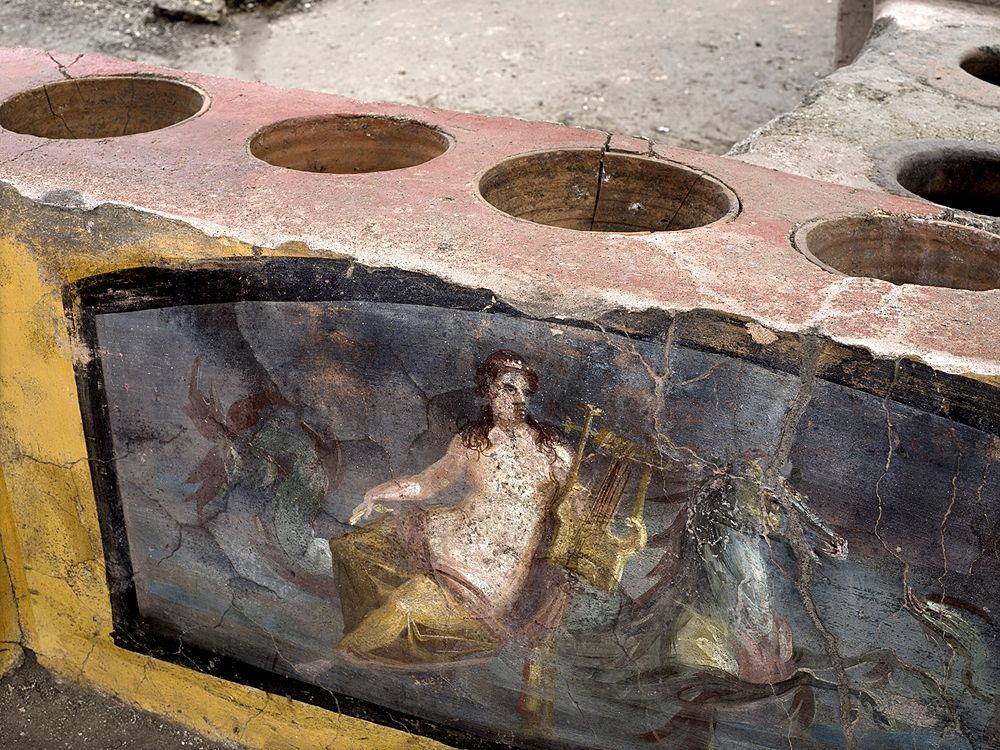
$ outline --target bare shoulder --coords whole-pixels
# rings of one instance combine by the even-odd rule
[[[455,434],[452,438],[446,450],[445,456],[454,458],[463,456],[476,451],[470,446],[466,436],[463,430]]]

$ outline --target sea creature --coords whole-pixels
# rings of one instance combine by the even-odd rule
[[[275,573],[303,587],[326,590],[333,586],[328,559],[314,554],[312,523],[321,509],[324,498],[339,484],[343,474],[343,459],[337,439],[323,434],[304,420],[300,410],[275,388],[264,388],[235,401],[225,411],[213,386],[206,393],[199,384],[202,362],[200,355],[193,362],[185,411],[200,434],[215,444],[186,478],[199,486],[187,499],[195,503],[199,518],[204,522],[236,503],[241,511],[253,517],[261,536],[251,542]]]

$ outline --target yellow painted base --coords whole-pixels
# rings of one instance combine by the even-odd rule
[[[0,474],[0,676],[19,667],[23,659],[23,650],[20,645],[22,639],[18,604],[16,599],[13,578],[5,550],[5,538],[9,547],[13,545],[14,531],[9,514],[9,502],[2,472]]]
[[[24,655],[23,650],[20,645],[14,644],[5,644],[0,647],[0,677],[16,669],[22,664]]]

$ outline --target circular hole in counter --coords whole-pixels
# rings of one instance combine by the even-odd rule
[[[877,278],[896,284],[913,284],[979,291],[1000,288],[1000,236],[958,224],[887,215],[866,215],[817,220],[797,229],[793,238],[795,246],[810,260],[826,270],[848,276]]]
[[[52,139],[97,139],[125,136],[158,130],[184,121],[200,113],[207,105],[207,95],[192,86],[175,80],[148,76],[109,76],[66,79],[16,94],[0,105],[0,127],[12,132]]]
[[[542,225],[585,231],[612,232],[654,232],[692,229],[735,216],[739,210],[739,202],[732,190],[714,178],[676,163],[591,149],[568,149],[525,154],[500,163],[486,172],[480,180],[479,189],[483,199],[507,215]]]
[[[327,115],[318,117],[298,118],[281,121],[262,128],[250,139],[249,148],[253,156],[271,165],[299,171],[336,174],[351,174],[387,171],[411,167],[427,162],[448,150],[451,141],[443,132],[434,127],[414,120],[374,115]]]
[[[966,73],[995,86],[1000,86],[1000,48],[984,47],[967,54],[961,59],[960,66]]]
[[[903,189],[916,196],[943,206],[988,216],[1000,216],[1000,150],[971,144],[964,145],[952,145],[913,151],[899,161],[896,168],[895,179]]]

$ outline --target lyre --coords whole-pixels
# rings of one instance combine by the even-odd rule
[[[571,469],[556,501],[556,528],[549,558],[598,588],[610,592],[615,590],[620,583],[627,560],[647,544],[647,531],[643,520],[644,504],[652,474],[653,466],[639,446],[604,429],[592,434],[593,419],[601,415],[601,409],[589,404],[580,404],[585,416],[582,426],[567,422],[567,430],[579,430],[580,435]],[[600,448],[612,455],[611,462],[596,492],[580,483],[580,472],[587,445],[591,440]],[[625,522],[630,527],[624,536],[617,536],[611,528],[636,462],[643,466],[630,513]]]

